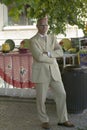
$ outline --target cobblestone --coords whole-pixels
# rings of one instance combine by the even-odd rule
[[[40,125],[41,125],[38,119],[37,114],[35,99],[34,99],[26,98],[28,99],[22,98],[18,98],[14,97],[16,98],[8,97],[0,97],[0,130],[43,130]],[[55,104],[53,101],[47,101],[46,105],[47,107],[47,111],[50,119],[51,129],[52,130],[87,130],[87,109],[85,109],[82,113],[76,114],[69,114],[69,120],[73,122],[75,125],[75,127],[73,128],[69,128],[58,126],[57,125],[57,120]]]

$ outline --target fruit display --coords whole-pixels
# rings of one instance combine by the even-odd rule
[[[84,27],[84,30],[83,31],[85,36],[87,36],[87,22]]]
[[[78,52],[78,49],[74,47],[70,47],[72,48],[68,49],[69,54],[70,53],[74,53]]]
[[[25,39],[20,42],[19,53],[27,53],[29,50],[29,39]]]
[[[82,55],[87,54],[87,49],[81,49],[79,52],[79,54],[84,54]]]
[[[25,39],[21,41],[20,44],[20,48],[24,48],[29,49],[29,39]]]
[[[15,48],[15,43],[12,39],[8,39],[4,42],[8,44],[9,44],[10,48],[10,52],[11,51]]]
[[[8,43],[4,43],[3,45],[2,43],[2,52],[5,52],[6,53],[10,51],[10,47]]]
[[[79,50],[79,48],[75,47],[73,47],[71,40],[67,38],[65,38],[61,40],[59,44],[61,45],[64,52],[71,53],[77,53]]]
[[[72,47],[71,42],[68,38],[65,38],[60,41],[60,45],[62,46],[63,50],[65,50],[66,51]]]

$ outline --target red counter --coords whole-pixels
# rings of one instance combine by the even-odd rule
[[[30,52],[28,53],[22,53],[16,52],[4,53],[0,52],[0,77],[6,82],[11,85],[13,85],[13,87],[22,88],[30,88],[34,87],[34,83],[31,82],[31,76],[32,72],[31,69],[33,60],[32,56]]]

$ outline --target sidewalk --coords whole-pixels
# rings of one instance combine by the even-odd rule
[[[40,125],[40,123],[37,117],[37,113],[35,99],[30,99],[20,98],[4,97],[0,97],[0,130],[43,130]],[[69,120],[73,122],[75,125],[75,127],[73,128],[69,128],[58,126],[57,125],[57,121],[56,110],[54,102],[52,100],[50,101],[47,100],[47,104],[46,102],[48,114],[50,119],[51,129],[52,130],[87,130],[87,109],[82,112],[84,113],[76,114],[69,114]]]

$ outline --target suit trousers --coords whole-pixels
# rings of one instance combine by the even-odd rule
[[[56,81],[52,78],[51,73],[52,72],[48,72],[50,73],[50,77],[47,82],[41,83],[36,83],[36,99],[37,105],[38,115],[41,122],[49,122],[49,118],[47,114],[46,109],[45,103],[47,95],[48,89],[50,88],[53,93],[54,98],[56,105],[57,115],[57,119],[58,123],[62,123],[66,121],[68,121],[67,111],[66,104],[66,94],[62,80],[58,81]]]

